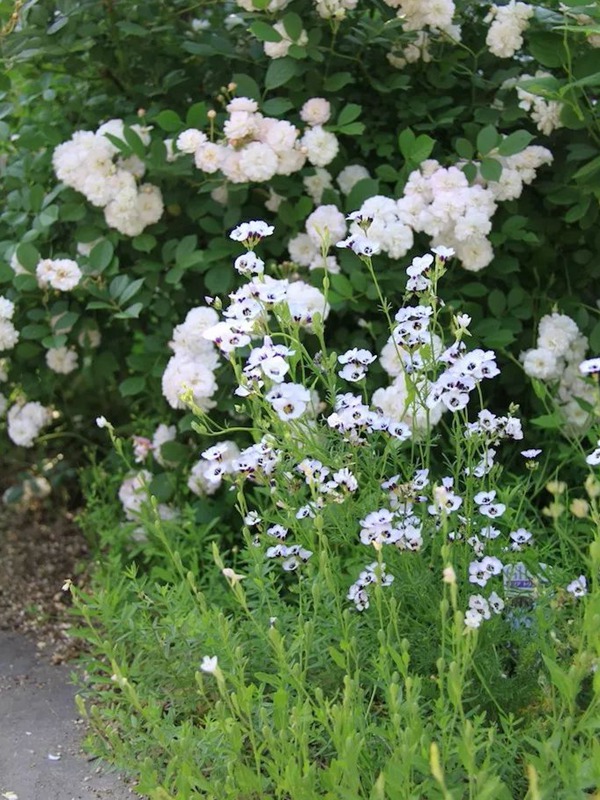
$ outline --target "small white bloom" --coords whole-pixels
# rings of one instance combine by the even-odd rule
[[[210,657],[205,655],[200,665],[200,670],[206,673],[215,674],[218,668],[218,657],[216,656]]]

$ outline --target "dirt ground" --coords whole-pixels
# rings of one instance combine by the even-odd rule
[[[70,679],[74,657],[80,653],[80,643],[69,636],[69,593],[61,590],[65,580],[70,577],[80,586],[87,582],[88,547],[71,514],[66,512],[50,517],[48,511],[41,508],[22,512],[8,511],[0,506],[0,715],[3,733],[0,737],[0,799],[11,800],[129,800],[139,796],[118,776],[97,761],[89,759],[79,748],[85,730],[74,701],[76,690]]]

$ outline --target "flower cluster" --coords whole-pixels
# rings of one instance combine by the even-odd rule
[[[277,32],[281,38],[278,42],[268,41],[263,42],[264,53],[270,58],[275,59],[284,57],[288,54],[290,47],[294,44],[301,46],[307,45],[308,39],[308,35],[303,28],[296,39],[292,39],[286,30],[283,22],[277,22],[273,25],[273,29]]]
[[[579,402],[581,400],[588,404],[593,404],[595,400],[594,388],[582,377],[579,366],[588,348],[588,340],[580,331],[576,323],[566,315],[554,312],[540,319],[536,347],[523,352],[520,356],[525,373],[529,376],[555,385],[560,410],[569,427],[576,430],[584,428],[589,422],[589,414]]]
[[[248,252],[236,259],[235,266],[239,273],[252,278],[247,283],[230,295],[230,303],[223,313],[224,319],[204,329],[202,336],[216,345],[222,353],[228,355],[250,344],[251,340],[261,335],[270,312],[274,308],[285,309],[291,321],[310,330],[317,317],[325,321],[330,309],[322,293],[316,288],[302,281],[290,281],[286,279],[276,279],[264,274],[264,263],[250,251],[261,238],[272,233],[272,228],[261,221],[256,221],[239,225],[229,236],[245,245]],[[281,383],[287,369],[283,360],[283,350],[272,347],[271,339],[266,337],[261,348],[255,348],[248,359],[237,394],[243,396],[264,387],[263,377],[267,376],[274,384],[267,398],[283,417],[295,418],[305,412],[310,400],[305,391],[295,388],[295,384]]]
[[[201,453],[202,457],[192,468],[187,484],[189,489],[195,494],[200,496],[211,495],[215,493],[221,485],[225,475],[236,473],[236,462],[240,455],[239,449],[234,441],[225,440]]]
[[[57,259],[43,259],[38,262],[36,269],[36,275],[39,287],[44,289],[49,288],[64,292],[71,291],[79,285],[82,277],[82,272],[78,265],[74,260],[65,258]]]
[[[214,372],[219,362],[218,351],[204,336],[205,331],[213,327],[219,318],[215,310],[208,307],[201,306],[190,310],[186,316],[185,321],[174,329],[170,346],[174,354],[168,362],[162,377],[162,393],[172,408],[181,409],[186,407],[181,397],[186,391],[190,391],[194,403],[205,411],[213,407],[214,403],[211,399],[218,388]]]
[[[51,422],[53,415],[50,409],[36,401],[20,403],[14,404],[8,411],[7,419],[8,423],[8,436],[14,444],[24,447],[32,447],[41,430]]]
[[[424,3],[417,0],[385,0],[386,5],[397,10],[397,16],[402,20],[403,30],[408,31],[420,31],[427,27],[437,31],[445,31],[454,39],[460,39],[460,32],[452,22],[456,9],[454,0],[440,0],[430,3]]]
[[[464,172],[456,166],[445,168],[432,159],[423,162],[418,169],[410,174],[402,196],[397,202],[397,212],[402,222],[416,232],[423,232],[431,237],[433,246],[443,245],[452,247],[464,268],[470,271],[479,271],[490,263],[494,255],[492,247],[487,237],[491,230],[491,220],[497,208],[497,201],[514,199],[520,195],[524,184],[531,184],[540,165],[551,163],[553,157],[546,148],[530,146],[514,156],[498,159],[503,167],[503,173],[498,181],[487,183],[481,179],[471,186]]]
[[[161,218],[163,211],[162,195],[158,187],[148,183],[138,184],[145,172],[145,164],[136,155],[125,159],[119,156],[119,149],[108,136],[124,141],[125,126],[121,119],[113,119],[101,125],[95,133],[90,131],[77,131],[69,141],[58,146],[53,153],[53,166],[58,179],[82,193],[91,204],[104,209],[106,224],[127,236],[137,236],[148,226],[155,223]],[[149,129],[134,124],[130,129],[146,146],[150,143]]]
[[[389,387],[378,389],[373,395],[373,403],[392,419],[407,422],[422,430],[438,423],[445,410],[455,412],[464,409],[469,401],[469,396],[483,380],[495,377],[499,372],[493,352],[479,349],[467,352],[462,337],[466,327],[457,328],[455,341],[445,349],[442,341],[432,328],[433,306],[421,304],[414,306],[405,306],[398,311],[395,317],[396,325],[381,354],[382,367],[395,379]],[[443,258],[437,253],[413,259],[407,270],[409,289],[426,297],[432,286],[432,277],[442,268]],[[468,319],[463,319],[463,326],[468,325]]]
[[[19,332],[11,321],[14,315],[15,308],[13,302],[4,296],[0,296],[0,350],[10,350],[15,347],[19,339]]]
[[[548,100],[527,90],[526,86],[517,85],[516,89],[519,100],[519,107],[528,112],[539,130],[545,135],[549,135],[556,129],[563,127],[561,116],[563,104],[555,100]],[[552,77],[549,73],[539,69],[534,75],[524,74],[520,76],[519,82]]]
[[[327,101],[319,102],[322,98],[313,98],[311,106],[304,106],[304,115],[309,120],[308,127],[301,139],[299,129],[286,120],[272,118],[259,113],[257,101],[244,97],[235,97],[226,106],[228,116],[223,125],[222,139],[217,142],[211,141],[203,131],[193,128],[185,130],[178,136],[176,144],[179,151],[193,156],[196,167],[205,173],[212,174],[220,171],[230,183],[265,182],[277,175],[290,175],[300,170],[308,160],[314,166],[323,167],[333,160],[338,151],[339,146],[336,136],[312,120],[319,119],[328,120],[329,108]]]
[[[347,595],[347,599],[352,600],[357,610],[362,611],[368,609],[369,605],[369,600],[368,587],[372,585],[388,586],[393,582],[394,576],[386,573],[385,569],[386,567],[385,563],[372,562],[360,573],[358,579],[350,588]]]
[[[487,24],[491,22],[486,39],[486,43],[491,53],[500,58],[510,58],[523,46],[523,33],[528,26],[529,21],[534,14],[534,7],[525,3],[511,0],[507,5],[499,6],[493,5],[484,20]]]

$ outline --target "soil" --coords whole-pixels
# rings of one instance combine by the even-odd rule
[[[35,638],[38,650],[46,652],[53,663],[61,663],[74,657],[80,652],[80,644],[69,636],[68,610],[70,603],[70,593],[61,589],[68,577],[80,586],[86,584],[89,553],[84,537],[74,521],[74,515],[66,511],[52,515],[43,507],[20,511],[0,509],[0,629],[27,634]]]
[[[81,653],[82,643],[69,635],[70,592],[61,589],[68,578],[82,588],[88,583],[90,554],[84,538],[71,513],[64,511],[57,513],[41,506],[22,511],[9,510],[0,506],[0,718],[3,724],[3,734],[0,738],[0,798],[11,800],[129,800],[139,795],[107,766],[81,753],[81,742],[85,733],[83,720],[79,718],[74,700],[76,692],[71,680],[72,664],[66,664]]]

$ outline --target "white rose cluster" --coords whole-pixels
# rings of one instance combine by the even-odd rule
[[[432,55],[429,49],[431,41],[431,36],[425,31],[418,31],[414,39],[407,46],[392,49],[386,56],[389,63],[396,69],[403,69],[407,64],[422,61],[428,63],[432,61]]]
[[[308,36],[305,30],[301,31],[297,39],[293,40],[288,34],[282,22],[276,22],[272,27],[281,37],[280,41],[274,42],[265,41],[263,44],[265,54],[270,58],[275,59],[285,57],[293,43],[302,46],[306,45],[308,41]]]
[[[325,256],[325,261],[322,253],[324,249],[328,249],[346,235],[347,224],[344,216],[335,205],[323,205],[317,207],[307,218],[305,226],[305,232],[299,233],[288,242],[288,250],[291,260],[301,267],[307,267],[311,270],[321,268],[325,268],[333,274],[337,273],[341,270],[334,256]]]
[[[205,331],[211,328],[219,320],[215,309],[201,306],[190,310],[183,323],[175,328],[170,346],[174,354],[168,362],[162,377],[162,391],[170,406],[176,409],[186,408],[180,397],[186,391],[191,390],[194,403],[202,409],[206,411],[215,406],[211,399],[218,387],[214,373],[219,361],[218,351],[204,336]]]
[[[13,349],[19,339],[19,332],[15,327],[11,321],[14,314],[15,308],[13,302],[3,296],[0,296],[0,351]]]
[[[333,19],[339,21],[345,18],[348,11],[354,10],[357,6],[358,0],[314,0],[315,9],[319,16],[325,19]]]
[[[486,38],[486,43],[491,53],[500,58],[510,58],[523,46],[523,33],[528,26],[530,18],[534,15],[534,7],[525,3],[512,0],[506,5],[500,6],[492,5],[488,14],[483,21],[491,24]]]
[[[60,291],[70,291],[76,287],[80,282],[82,277],[82,272],[76,262],[71,259],[61,258],[57,259],[44,259],[40,260],[36,267],[36,276],[39,286],[44,289],[50,288]]]
[[[9,409],[7,417],[8,426],[7,431],[9,437],[14,444],[24,447],[32,447],[35,440],[43,428],[52,421],[52,411],[36,401],[31,402],[16,403]]]
[[[419,169],[410,173],[404,192],[404,196],[397,201],[398,213],[403,222],[417,232],[425,233],[431,237],[433,246],[444,245],[453,248],[464,268],[470,271],[479,271],[489,264],[493,257],[493,251],[487,236],[491,230],[491,218],[497,208],[493,193],[479,185],[470,185],[464,173],[456,166],[444,168],[435,159],[422,162]]]
[[[302,151],[298,139],[300,131],[288,121],[263,116],[259,113],[256,101],[245,97],[236,97],[226,107],[229,115],[223,126],[223,138],[218,142],[209,141],[205,133],[197,129],[189,129],[181,133],[177,140],[177,146],[180,151],[193,155],[196,167],[209,175],[220,171],[231,183],[265,182],[277,175],[289,175],[301,169],[306,160],[306,154]]]
[[[427,27],[437,31],[443,31],[447,33],[454,39],[460,39],[460,30],[451,23],[456,10],[454,0],[430,0],[426,3],[421,0],[384,0],[385,4],[397,10],[397,16],[402,20],[403,30],[408,31],[420,31]]]
[[[78,356],[76,350],[65,346],[54,348],[50,348],[46,353],[45,359],[48,367],[57,374],[68,374],[74,371],[78,365]]]
[[[127,236],[137,236],[148,226],[155,223],[161,218],[164,206],[160,189],[150,183],[138,184],[145,171],[144,163],[135,156],[126,159],[120,158],[118,149],[105,134],[124,139],[124,122],[118,118],[102,124],[96,132],[86,131],[77,131],[69,141],[63,143],[56,148],[53,155],[53,166],[58,179],[83,194],[90,203],[103,209],[107,225]],[[149,129],[133,124],[131,128],[146,145],[150,142]]]
[[[537,128],[545,135],[549,135],[556,129],[564,127],[560,117],[563,106],[561,102],[553,100],[547,100],[540,96],[536,95],[517,85],[516,89],[519,100],[519,107],[525,110],[536,124]],[[551,77],[550,73],[539,70],[533,75],[523,74],[519,80],[540,79]]]
[[[414,231],[425,233],[431,237],[433,246],[450,246],[466,270],[478,272],[490,263],[494,255],[492,247],[487,237],[491,230],[491,220],[497,208],[497,202],[519,197],[525,184],[530,184],[535,178],[537,169],[543,165],[552,163],[553,157],[548,149],[537,146],[529,146],[519,153],[508,157],[496,157],[503,167],[500,179],[494,182],[486,182],[481,178],[473,185],[469,185],[468,179],[458,166],[443,167],[433,159],[424,161],[419,168],[410,174],[402,196],[397,202],[397,211],[399,218]],[[368,235],[377,240],[377,235],[370,230]]]
[[[553,154],[546,148],[532,144],[519,153],[506,157],[494,156],[502,165],[502,173],[499,180],[487,183],[480,178],[479,182],[492,192],[496,201],[506,201],[516,199],[521,195],[524,185],[529,185],[535,179],[537,171],[542,165],[550,165],[553,161]]]
[[[360,181],[371,177],[367,169],[363,165],[355,164],[351,164],[345,166],[339,173],[336,179],[341,192],[345,195],[348,195],[356,184]]]
[[[583,379],[579,366],[585,356],[588,346],[588,340],[580,331],[575,321],[566,315],[554,312],[541,318],[538,330],[536,347],[523,352],[520,356],[524,371],[528,376],[556,385],[556,397],[561,412],[570,430],[579,431],[585,428],[590,422],[590,414],[579,404],[578,399],[592,405],[595,403],[594,387]]]
[[[404,214],[399,203],[391,198],[381,195],[376,195],[367,199],[353,216],[358,218],[351,224],[350,235],[361,235],[360,220],[370,220],[368,231],[368,238],[378,243],[380,251],[386,253],[392,258],[396,259],[405,255],[413,245],[414,241],[413,232],[409,223],[410,218]]]
[[[299,129],[288,121],[265,116],[259,112],[257,102],[247,97],[235,97],[225,106],[228,114],[223,126],[223,135],[219,141],[210,141],[205,133],[198,129],[187,129],[180,134],[176,143],[179,152],[193,155],[196,167],[209,175],[220,171],[230,183],[256,182],[263,183],[278,175],[290,175],[301,170],[307,160],[315,167],[324,167],[334,159],[339,149],[339,144],[336,136],[321,126],[330,117],[330,104],[322,98],[312,98],[303,105],[301,116],[308,126],[301,139]]]

